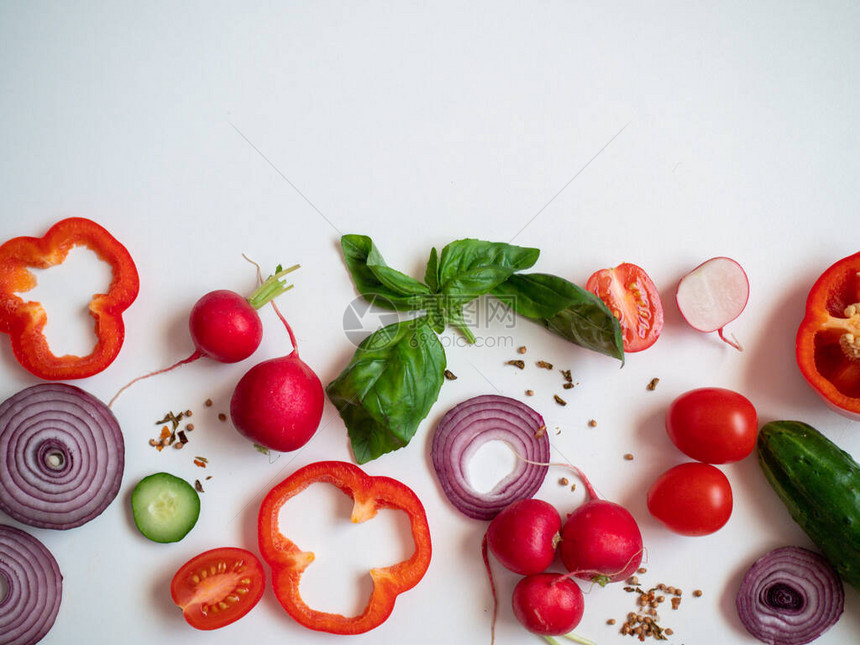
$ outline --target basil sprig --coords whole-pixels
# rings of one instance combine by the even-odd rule
[[[478,297],[491,294],[509,305],[517,314],[542,324],[549,330],[578,345],[624,360],[620,324],[598,297],[559,277],[541,273],[525,274],[519,273],[532,267],[540,256],[538,249],[472,239],[457,240],[438,250],[431,249],[423,282],[388,266],[369,236],[345,235],[341,240],[346,266],[360,295],[373,303],[392,310],[423,312],[419,316],[383,327],[366,338],[357,348],[351,360],[339,376],[326,387],[326,393],[339,412],[347,428],[356,462],[362,464],[407,445],[436,401],[444,379],[447,358],[437,335],[450,325],[458,329],[470,343],[476,340],[466,323],[462,307]]]

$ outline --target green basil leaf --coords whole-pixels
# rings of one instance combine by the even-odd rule
[[[439,290],[451,302],[445,305],[450,308],[471,300],[489,292],[516,272],[529,268],[536,262],[540,253],[538,249],[472,239],[461,239],[453,242],[444,247],[440,253],[437,273]]]
[[[425,317],[394,323],[377,331],[360,343],[351,361],[339,376],[327,386],[326,393],[339,412],[347,428],[356,461],[361,464],[407,445],[437,399],[443,382],[446,363],[444,348]]]
[[[431,292],[429,287],[409,276],[388,266],[368,235],[343,235],[341,241],[345,262],[359,293],[367,299],[383,307],[390,309],[411,311],[423,308],[423,303]]]
[[[548,274],[515,274],[493,290],[493,295],[503,301],[518,314],[538,322],[552,332],[580,346],[624,361],[623,340],[619,321],[596,295],[562,278]]]
[[[439,290],[439,277],[438,272],[439,268],[438,261],[438,256],[436,248],[432,247],[425,271],[425,282],[432,291],[435,292]]]

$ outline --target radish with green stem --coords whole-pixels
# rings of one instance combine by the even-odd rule
[[[743,348],[734,337],[728,339],[724,334],[724,327],[737,318],[745,308],[749,297],[749,282],[745,271],[735,260],[725,257],[715,257],[706,261],[684,276],[679,283],[676,293],[676,302],[683,317],[694,328],[703,332],[718,331],[719,338],[739,351]]]
[[[305,445],[316,432],[320,423],[324,407],[324,391],[318,376],[299,356],[296,338],[291,327],[274,302],[270,299],[270,304],[287,330],[293,349],[288,355],[267,360],[252,367],[243,375],[233,392],[230,407],[231,420],[237,431],[263,448],[283,452],[293,451]]]
[[[126,389],[141,380],[164,373],[202,358],[207,357],[222,363],[235,363],[250,357],[260,345],[263,332],[262,322],[257,310],[291,288],[282,278],[300,267],[296,264],[286,269],[278,268],[275,274],[264,280],[248,299],[231,290],[215,290],[204,295],[193,306],[189,315],[189,330],[195,349],[190,355],[168,367],[139,376],[122,387],[109,402],[110,407]]]

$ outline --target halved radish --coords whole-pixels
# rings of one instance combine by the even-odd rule
[[[733,336],[731,340],[724,337],[723,328],[738,317],[746,306],[749,295],[749,283],[745,271],[736,261],[727,257],[715,257],[706,261],[684,276],[679,283],[676,295],[676,302],[683,317],[694,328],[703,332],[717,331],[722,340],[740,351],[742,347]]]

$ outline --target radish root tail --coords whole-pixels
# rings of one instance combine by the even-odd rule
[[[151,372],[137,377],[119,389],[109,402],[107,407],[111,408],[115,402],[123,392],[137,382],[145,379],[154,376],[168,372],[174,369],[202,358],[203,354],[201,351],[197,350],[186,358],[179,361],[168,367]]]
[[[728,338],[725,336],[723,328],[719,328],[718,333],[720,339],[734,348],[739,351],[743,351],[743,347],[738,341],[736,337],[732,334],[730,334],[731,338]]]

